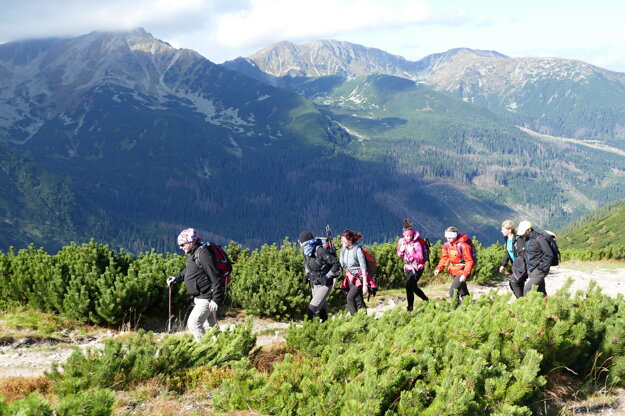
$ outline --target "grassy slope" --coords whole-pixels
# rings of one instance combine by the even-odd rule
[[[604,206],[581,218],[564,228],[560,231],[561,235],[559,239],[559,244],[564,248],[601,248],[613,244],[624,244],[622,235],[625,233],[625,199]]]

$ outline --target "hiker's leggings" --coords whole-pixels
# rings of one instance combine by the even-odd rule
[[[189,330],[193,335],[196,341],[200,341],[205,332],[204,324],[208,319],[208,322],[211,327],[215,325],[217,321],[216,316],[216,311],[214,312],[209,311],[209,305],[210,301],[206,299],[200,299],[194,298],[194,307],[190,314],[187,322],[187,326]]]
[[[460,276],[454,276],[454,279],[451,285],[449,293],[450,299],[454,300],[454,296],[458,296],[458,304],[462,302],[462,298],[470,295],[466,282],[460,282]]]
[[[423,273],[424,269],[414,271],[416,270],[404,270],[406,278],[406,293],[408,306],[407,309],[412,311],[414,303],[414,293],[423,300],[427,302],[428,298],[422,290],[418,286],[418,282]]]
[[[547,295],[546,291],[545,282],[545,278],[548,272],[544,272],[538,269],[533,269],[535,270],[530,271],[528,275],[528,279],[525,285],[524,290],[524,296],[528,294],[532,289],[532,287],[537,286],[537,290],[545,296]]]
[[[312,284],[312,298],[309,304],[309,317],[313,318],[317,316],[323,320],[327,319],[328,313],[328,307],[326,301],[334,286],[334,278],[331,286],[324,285],[320,285]]]
[[[350,315],[355,315],[358,310],[366,308],[363,296],[362,287],[357,286],[349,282],[349,291],[347,295],[347,305]]]
[[[523,296],[524,288],[525,282],[526,284],[527,277],[523,277],[523,278],[517,280],[513,275],[510,275],[509,281],[509,285],[516,298],[519,298]]]

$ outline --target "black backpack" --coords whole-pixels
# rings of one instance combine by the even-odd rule
[[[555,266],[559,265],[560,259],[560,252],[556,240],[556,236],[553,232],[545,230],[541,233],[545,238],[549,245],[552,251],[553,255],[551,266]]]

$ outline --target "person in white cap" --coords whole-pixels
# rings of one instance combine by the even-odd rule
[[[542,293],[546,296],[545,278],[550,269],[554,255],[549,244],[543,235],[533,230],[532,224],[528,221],[520,221],[518,229],[518,235],[523,237],[525,241],[527,260],[528,279],[524,287],[523,294],[527,295],[535,285],[538,291]]]
[[[210,326],[216,325],[218,305],[224,300],[224,286],[219,277],[219,272],[215,266],[215,262],[210,250],[202,249],[201,239],[193,228],[182,230],[177,239],[178,246],[187,254],[186,267],[176,276],[171,276],[166,279],[167,286],[184,281],[188,293],[194,297],[194,307],[188,318],[187,327],[193,335],[196,341],[200,341],[205,332],[204,324],[207,320]]]

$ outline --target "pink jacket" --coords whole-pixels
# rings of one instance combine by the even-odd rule
[[[425,259],[423,255],[423,248],[421,244],[418,240],[419,232],[416,232],[412,241],[406,242],[405,238],[400,238],[397,247],[397,255],[404,260],[404,270],[410,271],[415,270],[422,270],[425,266]]]

